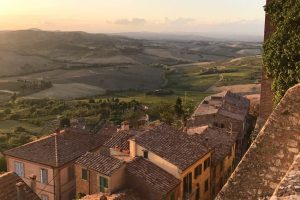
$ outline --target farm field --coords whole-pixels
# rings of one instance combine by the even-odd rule
[[[109,122],[118,125],[124,120],[138,119],[146,114],[150,117],[151,121],[159,120],[180,127],[184,118],[188,117],[196,107],[206,96],[226,90],[230,90],[245,95],[254,95],[257,99],[260,91],[260,78],[262,62],[260,43],[253,42],[191,41],[133,39],[121,36],[97,34],[91,34],[80,32],[58,32],[32,31],[26,30],[0,33],[0,151],[18,146],[53,132],[59,125],[61,119],[83,120],[91,131],[96,131],[105,123]],[[182,104],[183,116],[176,115],[173,108],[178,101]],[[146,106],[148,110],[142,110]]]

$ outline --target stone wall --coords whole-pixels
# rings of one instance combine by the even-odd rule
[[[300,84],[288,90],[284,97],[270,116],[260,133],[247,152],[227,183],[217,197],[216,200],[237,200],[241,199],[246,200],[258,199],[262,200],[266,199],[270,199],[276,189],[289,170],[299,152],[300,146]]]
[[[264,122],[265,122],[271,113],[273,109],[273,97],[274,95],[271,89],[272,85],[272,79],[268,78],[266,74],[266,69],[264,65],[262,70],[261,85],[261,89],[260,108],[260,120]],[[266,15],[265,22],[265,31],[264,36],[265,34],[265,40],[267,40],[274,31],[274,27],[271,26],[270,16]],[[267,5],[270,1],[272,0],[267,0]]]

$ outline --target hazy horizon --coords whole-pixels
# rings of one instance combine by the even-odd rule
[[[260,0],[254,0],[250,1],[242,0],[229,0],[225,2],[220,2],[217,0],[212,0],[208,2],[204,0],[192,0],[182,1],[166,0],[164,1],[154,0],[150,2],[145,0],[127,0],[119,1],[115,0],[105,1],[90,0],[83,2],[76,0],[45,0],[41,1],[35,0],[29,0],[25,2],[21,0],[1,0],[0,5],[0,30],[15,30],[35,28],[51,31],[82,31],[92,33],[112,33],[135,32],[174,33],[195,33],[199,34],[208,33],[242,35],[253,35],[262,36],[264,27],[264,12],[263,8],[264,2]]]

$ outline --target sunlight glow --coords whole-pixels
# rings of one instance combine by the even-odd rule
[[[142,31],[202,31],[208,24],[213,26],[222,24],[243,23],[262,24],[264,17],[263,4],[265,3],[261,0],[228,0],[224,1],[216,0],[184,0],[117,0],[40,0],[0,0],[0,30],[10,29],[31,28],[38,28],[52,30],[81,30],[93,32]]]

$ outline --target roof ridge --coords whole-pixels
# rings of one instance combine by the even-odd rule
[[[54,149],[55,153],[54,151],[55,159],[55,164],[57,167],[59,162],[58,159],[59,161],[58,154],[58,142],[57,141],[58,137],[57,139],[58,134],[56,133],[54,133]]]
[[[2,174],[0,174],[0,178],[1,178],[11,175],[16,174],[13,172],[6,172]]]

